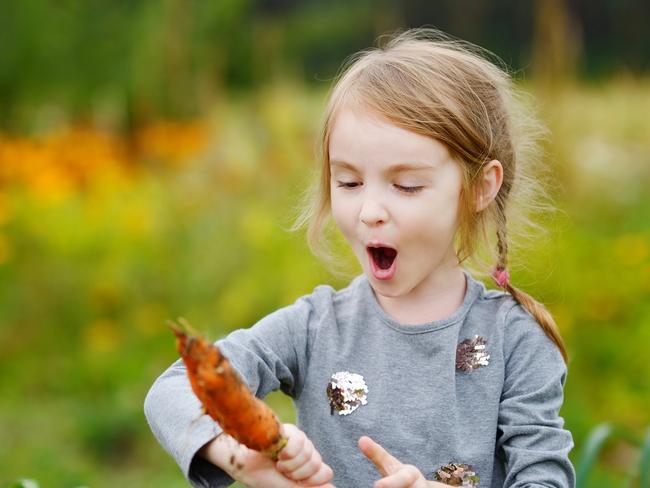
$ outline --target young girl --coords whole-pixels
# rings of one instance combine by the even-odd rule
[[[574,444],[559,415],[566,376],[566,353],[555,323],[543,306],[509,282],[507,220],[512,195],[527,195],[534,182],[525,171],[535,154],[529,130],[531,118],[519,116],[519,99],[507,72],[486,59],[481,49],[427,28],[397,34],[383,47],[364,51],[351,59],[330,94],[322,132],[322,168],[311,205],[306,208],[295,228],[307,222],[310,246],[319,256],[330,257],[321,242],[330,215],[364,269],[341,291],[325,285],[265,317],[249,329],[235,331],[217,343],[259,398],[278,388],[293,398],[297,411],[297,425],[283,424],[288,443],[276,463],[238,444],[205,415],[196,419],[201,408],[190,388],[182,362],[176,362],[155,382],[145,401],[146,416],[157,439],[174,458],[194,487],[228,486],[236,479],[251,487],[319,486],[392,488],[449,486],[573,488],[576,479],[568,455]],[[481,250],[493,248],[493,279],[504,291],[488,290],[461,264]]]

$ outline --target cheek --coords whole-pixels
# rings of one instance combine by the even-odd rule
[[[412,235],[421,236],[423,242],[439,241],[441,238],[446,240],[447,236],[454,233],[458,222],[458,201],[451,198],[433,198],[426,201],[424,200],[415,207],[412,206],[408,212],[403,212],[404,217],[402,221],[405,226],[408,226]]]
[[[346,235],[349,228],[351,224],[352,214],[348,206],[343,200],[332,195],[331,198],[331,209],[332,217],[338,228]]]

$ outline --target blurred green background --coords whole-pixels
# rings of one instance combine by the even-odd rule
[[[187,486],[174,462],[155,441],[142,414],[143,397],[154,380],[177,356],[165,320],[183,315],[212,339],[253,323],[323,283],[345,286],[309,253],[303,236],[284,231],[316,165],[317,132],[327,89],[344,57],[373,44],[376,37],[393,29],[429,24],[492,50],[515,69],[519,84],[538,99],[542,117],[551,130],[545,147],[559,213],[541,217],[551,233],[513,258],[513,282],[549,306],[558,322],[569,348],[570,366],[563,416],[577,443],[571,459],[577,461],[590,430],[608,420],[622,433],[606,441],[587,486],[621,486],[634,472],[640,456],[639,443],[650,423],[650,191],[650,34],[647,29],[650,8],[644,2],[603,2],[345,1],[60,1],[12,0],[0,2],[0,268],[0,487],[22,477],[33,478],[43,487]],[[268,399],[286,422],[294,418],[290,402],[274,393]]]

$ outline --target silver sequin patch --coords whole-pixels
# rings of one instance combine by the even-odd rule
[[[460,369],[466,372],[470,372],[475,369],[489,364],[490,355],[486,351],[486,340],[482,337],[475,335],[473,339],[467,339],[463,341],[458,345],[456,355],[456,368]]]
[[[347,415],[351,413],[361,405],[367,404],[367,398],[368,388],[364,380],[362,375],[345,371],[334,373],[328,382],[327,391],[327,395],[330,401],[331,411],[332,415],[336,410],[339,415]]]

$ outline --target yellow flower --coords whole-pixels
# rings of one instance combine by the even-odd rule
[[[11,215],[9,204],[9,200],[5,193],[0,190],[0,226],[8,222]]]
[[[4,234],[0,233],[0,266],[8,261],[12,254],[11,244],[7,237]]]

